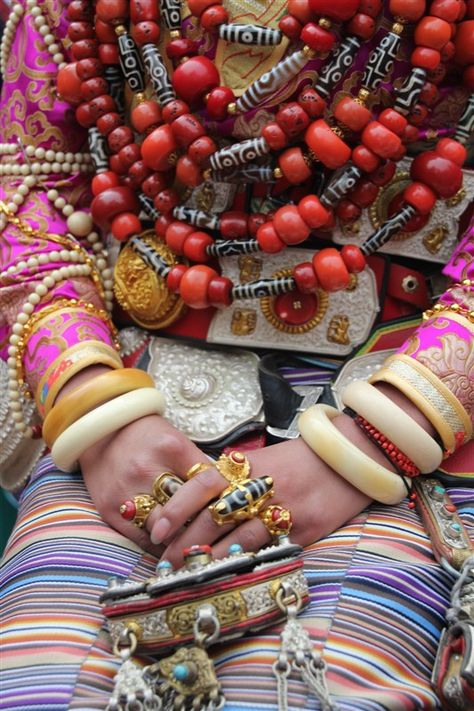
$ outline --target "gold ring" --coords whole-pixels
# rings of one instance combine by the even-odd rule
[[[214,521],[219,526],[229,523],[236,523],[256,517],[266,501],[273,495],[273,479],[269,476],[264,476],[254,479],[247,479],[243,481],[225,489],[220,498],[208,507]]]
[[[185,480],[187,481],[191,479],[201,472],[206,470],[212,468],[213,464],[210,462],[207,463],[199,462],[190,467],[184,475]]]
[[[121,516],[126,520],[129,521],[139,528],[143,528],[144,525],[148,516],[158,503],[158,502],[154,497],[147,494],[139,494],[131,500],[127,500],[121,504],[119,511]]]
[[[276,505],[270,505],[258,513],[258,516],[267,529],[271,536],[274,538],[285,535],[288,535],[292,527],[292,520],[290,511],[282,506]]]
[[[250,463],[247,457],[242,453],[238,451],[233,451],[228,455],[222,454],[214,465],[221,475],[231,484],[236,484],[244,482],[249,478],[250,472]]]
[[[183,484],[184,482],[178,477],[170,471],[163,472],[154,480],[152,488],[152,493],[157,503],[164,505]]]

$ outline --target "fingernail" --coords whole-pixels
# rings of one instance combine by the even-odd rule
[[[150,538],[152,543],[156,545],[160,544],[165,539],[171,528],[171,522],[166,518],[161,518],[154,526],[150,534]]]

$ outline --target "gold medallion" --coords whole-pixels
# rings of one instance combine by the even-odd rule
[[[133,249],[130,245],[126,245],[120,253],[115,266],[114,275],[114,293],[117,300],[120,305],[136,323],[145,328],[152,329],[165,328],[182,316],[186,308],[184,303],[179,296],[169,291],[166,284],[166,279],[155,272]],[[147,230],[140,236],[144,243],[149,246],[171,267],[178,263],[177,259],[164,242],[160,241],[153,230]]]

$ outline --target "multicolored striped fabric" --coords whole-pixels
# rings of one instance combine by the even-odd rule
[[[30,711],[105,710],[117,668],[98,599],[110,575],[139,579],[151,574],[156,561],[101,521],[89,498],[79,474],[66,475],[56,470],[49,458],[44,459],[21,497],[19,518],[4,558],[2,574],[2,648],[1,709]],[[332,698],[342,711],[408,711],[412,709],[431,710],[441,708],[428,682],[452,582],[434,560],[429,542],[416,513],[403,502],[398,507],[372,506],[332,535],[304,550],[306,569],[311,588],[311,604],[300,617],[328,666],[327,679]],[[277,709],[276,685],[271,668],[278,649],[280,628],[270,628],[266,633],[230,643],[214,651],[215,664],[227,700],[226,711]],[[319,709],[319,702],[309,694],[300,679],[289,678],[290,709]],[[457,489],[450,492],[468,526],[474,527],[474,504],[471,489]]]

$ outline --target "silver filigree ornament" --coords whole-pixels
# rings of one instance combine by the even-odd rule
[[[147,676],[148,667],[142,668],[132,661],[130,657],[130,650],[121,650],[122,663],[117,674],[114,679],[115,684],[113,693],[107,706],[106,711],[162,711],[163,707],[161,698],[155,693],[153,680]]]

